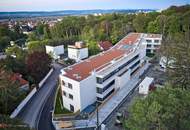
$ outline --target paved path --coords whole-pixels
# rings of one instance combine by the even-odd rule
[[[60,73],[60,71],[63,67],[57,64],[54,64],[54,71],[51,75],[47,80],[46,82],[37,92],[26,105],[18,115],[17,117],[19,118],[29,125],[30,127],[35,128],[37,127],[37,122],[39,122],[40,116],[40,114],[48,98],[51,94],[51,92],[55,89],[56,85],[56,82]]]

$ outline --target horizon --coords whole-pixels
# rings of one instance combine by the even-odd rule
[[[65,9],[61,10],[50,10],[52,11],[44,10],[40,10],[34,11],[36,10],[32,11],[23,10],[21,11],[0,11],[2,13],[7,13],[22,12],[54,12],[69,11],[89,11],[93,10],[91,11],[96,10],[106,10],[104,11],[109,10],[117,10],[115,11],[120,10],[160,10],[158,9],[144,8],[128,9],[129,8],[123,9],[113,9],[109,8],[111,9],[67,9],[63,10]]]
[[[190,4],[190,0],[158,0],[160,1],[155,0],[149,1],[151,0],[141,0],[140,5],[138,0],[103,0],[105,1],[99,0],[69,0],[71,1],[63,0],[36,0],[26,0],[28,1],[22,0],[1,0],[0,3],[0,12],[53,12],[58,11],[73,10],[126,10],[145,9],[162,10],[170,7],[171,6],[179,6],[183,5]]]

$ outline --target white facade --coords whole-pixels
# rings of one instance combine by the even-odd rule
[[[152,83],[153,83],[154,79],[155,78],[147,77],[139,84],[139,94],[147,95],[149,92],[149,88]]]
[[[68,57],[71,59],[73,59],[78,62],[79,61],[88,57],[88,48],[87,47],[83,48],[76,48],[72,46],[68,46]]]
[[[162,39],[162,35],[158,34],[145,34],[144,41],[144,42],[147,46],[146,51],[148,52],[146,53],[151,53],[151,54],[156,52],[156,50],[158,50],[160,48]]]
[[[51,55],[54,59],[59,59],[61,55],[65,54],[64,53],[64,45],[54,46],[52,46],[46,45],[46,53]]]
[[[133,33],[125,37],[113,47],[109,50],[105,52],[99,54],[86,60],[80,62],[67,68],[62,69],[61,73],[60,78],[62,82],[61,86],[63,93],[63,103],[65,108],[75,112],[84,110],[88,106],[92,104],[97,101],[100,102],[104,102],[115,92],[126,84],[136,72],[140,71],[143,66],[147,65],[146,54],[146,44],[144,44],[144,34],[139,33],[137,38],[133,39],[132,35],[136,36],[136,33]],[[73,99],[69,99],[69,94],[73,94]],[[68,87],[67,83],[72,84],[72,89]],[[91,70],[87,71],[87,67],[91,68]],[[73,106],[75,110],[71,110]],[[100,63],[104,63],[101,66]],[[114,56],[109,56],[112,55]]]

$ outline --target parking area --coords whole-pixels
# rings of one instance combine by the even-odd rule
[[[106,129],[109,130],[124,130],[124,129],[121,125],[117,125],[119,124],[118,121],[118,114],[123,114],[121,115],[125,117],[126,119],[128,115],[129,106],[130,107],[132,105],[135,100],[136,97],[141,96],[138,93],[138,92],[137,88],[134,92],[129,95],[126,99],[117,109],[117,110],[114,111],[105,122],[106,126]],[[156,63],[152,63],[147,71],[141,76],[141,80],[143,80],[146,76],[151,77],[152,77],[156,80],[154,80],[155,84],[159,84],[162,85],[166,82],[167,78],[166,73],[162,70],[161,69],[158,63],[159,62],[154,62]],[[120,121],[122,122],[122,118]]]

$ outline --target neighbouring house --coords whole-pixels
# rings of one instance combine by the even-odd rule
[[[143,33],[131,33],[126,36],[110,49],[102,52],[97,55],[91,57],[87,59],[65,68],[61,70],[61,74],[60,75],[63,106],[67,109],[74,112],[82,111],[92,104],[97,103],[95,102],[103,103],[111,97],[117,90],[121,89],[127,85],[136,74],[136,73],[143,74],[145,70],[148,66],[148,59],[146,56],[146,44],[144,44],[144,37],[147,35]]]
[[[144,44],[146,44],[146,50],[147,54],[153,54],[159,49],[160,49],[162,39],[162,35],[160,34],[145,34],[144,39]]]
[[[148,91],[153,89],[153,87],[151,85],[153,84],[154,78],[149,77],[145,77],[145,78],[139,85],[139,94],[146,95],[150,92]]]
[[[56,60],[62,58],[60,57],[64,55],[64,45],[52,46],[48,45],[44,46],[46,47],[46,53],[51,55],[53,59],[55,59]]]
[[[85,44],[84,42],[80,41],[79,42],[75,42],[75,44],[73,45],[68,45],[68,58],[75,60],[76,62],[80,62],[79,61],[84,59],[88,57],[88,48]]]
[[[20,84],[20,89],[23,90],[29,90],[29,82],[22,78],[22,75],[18,73],[13,73],[11,77],[11,81],[18,82],[19,86]]]
[[[108,50],[113,46],[111,42],[107,41],[102,41],[98,43],[98,47],[99,47],[101,51],[107,51]]]

